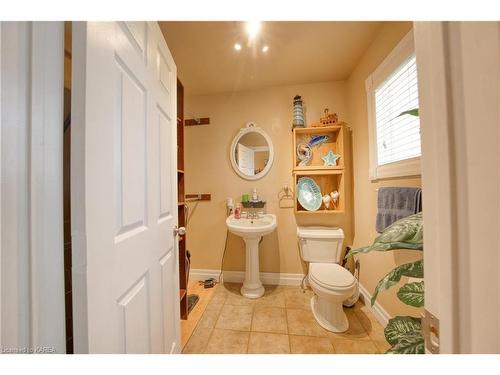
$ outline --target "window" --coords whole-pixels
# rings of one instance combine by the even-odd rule
[[[399,116],[402,112],[413,109],[418,108],[418,91],[417,72],[413,41],[413,35],[411,31],[402,40],[391,53],[369,77],[366,82],[369,116],[370,160],[370,180],[415,175],[420,175],[420,157],[421,153],[420,136],[420,124],[419,117],[408,115]]]

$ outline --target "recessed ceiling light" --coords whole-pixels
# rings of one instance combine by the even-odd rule
[[[240,51],[242,48],[241,44],[237,43],[234,44],[234,49],[238,51]]]
[[[251,39],[254,39],[259,32],[261,27],[261,22],[257,21],[249,21],[247,22],[246,23],[246,29]]]
[[[269,48],[269,47],[270,46],[266,45],[264,47],[263,45],[262,52],[264,52],[264,53],[268,52]]]

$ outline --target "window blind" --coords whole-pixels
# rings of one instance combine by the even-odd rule
[[[420,123],[419,118],[411,115],[405,115],[398,117],[400,113],[411,109],[418,108],[418,92],[416,62],[414,53],[402,64],[381,84],[375,90],[375,109],[377,144],[377,155],[378,165],[382,165],[421,156],[420,131]]]

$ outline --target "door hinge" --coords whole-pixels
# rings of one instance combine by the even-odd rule
[[[432,354],[440,354],[439,339],[439,319],[427,310],[424,310],[422,321],[422,328],[425,341],[425,346],[428,351]]]

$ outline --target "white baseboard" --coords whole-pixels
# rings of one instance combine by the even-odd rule
[[[300,285],[304,277],[304,274],[278,273],[269,273],[261,272],[260,277],[263,284],[270,285]],[[204,280],[210,278],[218,279],[221,270],[207,269],[191,269],[190,271],[189,278],[193,280]],[[245,277],[245,272],[241,271],[223,271],[223,281],[230,282],[243,282]]]
[[[359,284],[360,296],[366,306],[370,309],[381,325],[384,327],[388,324],[388,322],[391,317],[387,311],[377,302],[371,307],[371,300],[372,296],[365,287],[361,284]]]

